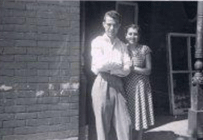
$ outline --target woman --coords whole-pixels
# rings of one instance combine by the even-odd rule
[[[126,28],[126,32],[125,36],[127,41],[127,44],[132,63],[132,67],[131,72],[124,80],[125,85],[126,95],[127,104],[131,118],[133,126],[136,131],[139,131],[138,135],[138,139],[142,139],[142,131],[143,129],[147,129],[149,126],[154,125],[154,118],[153,107],[152,98],[151,87],[149,81],[149,76],[151,72],[151,51],[149,47],[145,45],[142,45],[138,43],[139,37],[139,27],[136,25],[132,24]]]

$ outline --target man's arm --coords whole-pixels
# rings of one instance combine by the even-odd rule
[[[110,62],[108,62],[108,58],[105,57],[105,55],[103,55],[101,45],[99,41],[95,39],[94,41],[93,39],[91,46],[91,50],[92,62],[91,69],[96,75],[100,72],[109,72],[110,70],[108,65],[106,65]]]
[[[121,53],[124,53],[121,55],[123,55],[122,59],[123,63],[122,61],[122,67],[119,69],[114,69],[112,72],[111,70],[111,74],[116,75],[120,77],[124,77],[128,75],[130,73],[130,69],[132,65],[132,63],[129,55],[128,50],[126,45],[122,46],[124,47]]]

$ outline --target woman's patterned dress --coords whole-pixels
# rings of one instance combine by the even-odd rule
[[[126,98],[128,107],[132,122],[133,126],[136,130],[147,129],[150,125],[154,125],[154,118],[153,107],[152,98],[151,87],[149,81],[149,76],[145,75],[136,74],[136,73],[132,71],[124,80],[126,93]],[[149,47],[145,45],[140,45],[134,49],[129,49],[129,51],[133,65],[135,65],[139,67],[145,67],[145,62],[146,54],[151,53],[151,51]]]

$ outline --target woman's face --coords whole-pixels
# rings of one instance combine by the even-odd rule
[[[138,38],[139,38],[138,34],[138,30],[135,28],[129,28],[127,31],[126,36],[126,40],[127,40],[129,44],[137,44],[138,42]]]

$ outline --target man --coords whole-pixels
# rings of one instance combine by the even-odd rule
[[[117,38],[117,34],[120,27],[121,17],[116,11],[112,10],[106,13],[104,17],[103,25],[105,32],[103,36],[99,36],[95,38],[92,42],[91,47],[92,65],[91,69],[97,76],[94,82],[92,89],[92,99],[94,114],[95,114],[96,128],[98,140],[109,140],[109,133],[112,126],[114,127],[118,140],[131,140],[131,123],[126,104],[126,102],[122,94],[124,93],[123,86],[122,82],[120,78],[128,75],[130,71],[131,64],[126,45]]]

